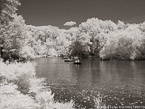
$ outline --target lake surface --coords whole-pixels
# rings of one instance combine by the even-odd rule
[[[141,106],[137,109],[145,109],[145,61],[120,61],[116,60],[106,61],[101,61],[97,59],[82,59],[82,64],[80,65],[75,65],[72,63],[66,63],[62,58],[56,57],[50,58],[43,58],[37,59],[35,60],[37,64],[36,69],[36,73],[37,77],[43,77],[47,79],[48,85],[50,85],[53,93],[55,93],[55,100],[61,102],[66,102],[71,100],[72,98],[75,102],[76,106],[76,108],[83,107],[88,108],[86,109],[94,108],[94,103],[92,99],[98,95],[102,97],[102,102],[107,106],[113,107],[114,106],[131,106],[127,108],[129,109],[137,108],[132,106]]]

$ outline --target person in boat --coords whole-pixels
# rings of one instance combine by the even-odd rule
[[[76,60],[75,59],[74,64],[81,64],[80,60],[78,60],[80,59]]]

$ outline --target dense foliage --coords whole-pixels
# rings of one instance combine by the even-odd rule
[[[22,16],[17,15],[16,10],[17,10],[17,6],[21,5],[20,4],[18,0],[0,0],[0,49],[1,53],[0,54],[3,59],[4,57],[4,61],[8,59],[9,59],[13,58],[11,57],[18,58],[22,49],[23,44],[24,44],[23,40],[25,37],[25,32],[26,34],[25,27],[25,21],[24,21]]]
[[[145,59],[145,23],[135,24],[126,24],[122,21],[118,21],[118,23],[115,23],[110,20],[106,20],[104,21],[97,18],[93,18],[89,19],[85,22],[83,22],[77,27],[71,27],[67,30],[56,27],[50,25],[46,26],[38,26],[26,25],[23,17],[16,14],[17,7],[21,4],[16,0],[1,0],[0,11],[0,48],[3,53],[1,53],[2,57],[7,57],[11,58],[13,55],[17,55],[18,57],[33,58],[40,56],[48,56],[73,55],[71,56],[77,55],[86,57],[90,55],[99,57],[102,59],[109,59],[113,58],[134,60],[139,59]],[[66,26],[75,26],[76,22],[71,21],[64,24]],[[9,56],[5,55],[9,54]]]
[[[72,27],[68,30],[60,29],[56,27],[52,26],[37,26],[39,27],[27,25],[26,27],[27,37],[25,42],[28,46],[29,50],[25,50],[28,52],[35,57],[35,56],[40,55],[48,55],[52,56],[57,55],[55,56],[62,55],[76,55],[87,56],[91,55],[99,57],[103,59],[109,59],[113,58],[124,59],[134,60],[139,59],[144,59],[145,57],[144,51],[145,47],[144,41],[145,39],[145,23],[137,24],[124,24],[124,22],[120,21],[116,24],[113,22],[109,20],[103,21],[96,18],[92,18],[87,20],[87,21],[80,24],[79,27]]]

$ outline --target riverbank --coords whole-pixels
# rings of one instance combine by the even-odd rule
[[[68,109],[73,109],[73,102],[66,103],[62,103],[54,102],[53,97],[55,95],[52,95],[50,90],[49,87],[45,86],[45,79],[43,78],[36,78],[35,73],[35,66],[34,64],[29,62],[25,63],[16,63],[6,64],[2,62],[0,62],[0,87],[0,108],[3,109],[45,109]]]
[[[46,86],[45,79],[43,78],[37,78],[36,76],[35,67],[35,63],[28,62],[24,63],[16,63],[18,62],[8,64],[1,62],[0,63],[0,87],[0,108],[3,109],[7,108],[5,109],[74,109],[74,103],[72,100],[68,102],[63,103],[57,102],[54,101],[54,95],[50,89],[49,86]],[[100,106],[100,104],[96,104],[98,105],[96,106]],[[100,103],[99,100],[98,98],[98,102]],[[97,99],[97,98],[95,99],[96,101]]]

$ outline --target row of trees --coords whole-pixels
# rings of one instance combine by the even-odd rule
[[[129,59],[133,60],[138,59],[144,59],[145,57],[145,39],[145,23],[137,24],[125,24],[124,22],[120,21],[116,24],[113,22],[109,20],[103,21],[96,18],[92,18],[90,19],[89,19],[85,22],[81,23],[78,28],[78,35],[76,35],[77,41],[81,43],[82,47],[83,45],[89,53],[89,54],[98,56],[103,59],[117,58],[122,59]]]
[[[145,59],[145,23],[135,24],[126,24],[122,21],[118,21],[118,23],[115,23],[110,20],[105,20],[105,21],[94,18],[89,19],[85,22],[83,22],[77,27],[72,27],[67,30],[56,27],[50,25],[46,26],[38,26],[26,25],[24,20],[22,16],[17,15],[16,11],[18,6],[20,5],[19,1],[15,0],[1,0],[0,3],[0,43],[1,49],[6,52],[13,52],[20,57],[33,57],[47,55],[53,56],[64,55],[74,55],[87,56],[91,55],[99,57],[103,59],[117,58],[122,59],[129,59],[133,60],[138,59]],[[64,24],[66,25],[75,25],[76,23],[71,21]],[[5,54],[11,54],[7,53]]]
[[[96,18],[93,18],[89,19],[85,22],[81,23],[78,27],[72,27],[68,30],[60,29],[58,27],[50,26],[37,26],[39,27],[28,25],[26,26],[27,38],[27,44],[33,51],[35,55],[76,55],[87,56],[91,55],[99,57],[103,59],[117,58],[122,59],[129,59],[133,60],[138,59],[144,59],[145,57],[145,23],[137,24],[125,24],[124,22],[120,21],[116,24],[113,22],[109,20],[103,21]]]

